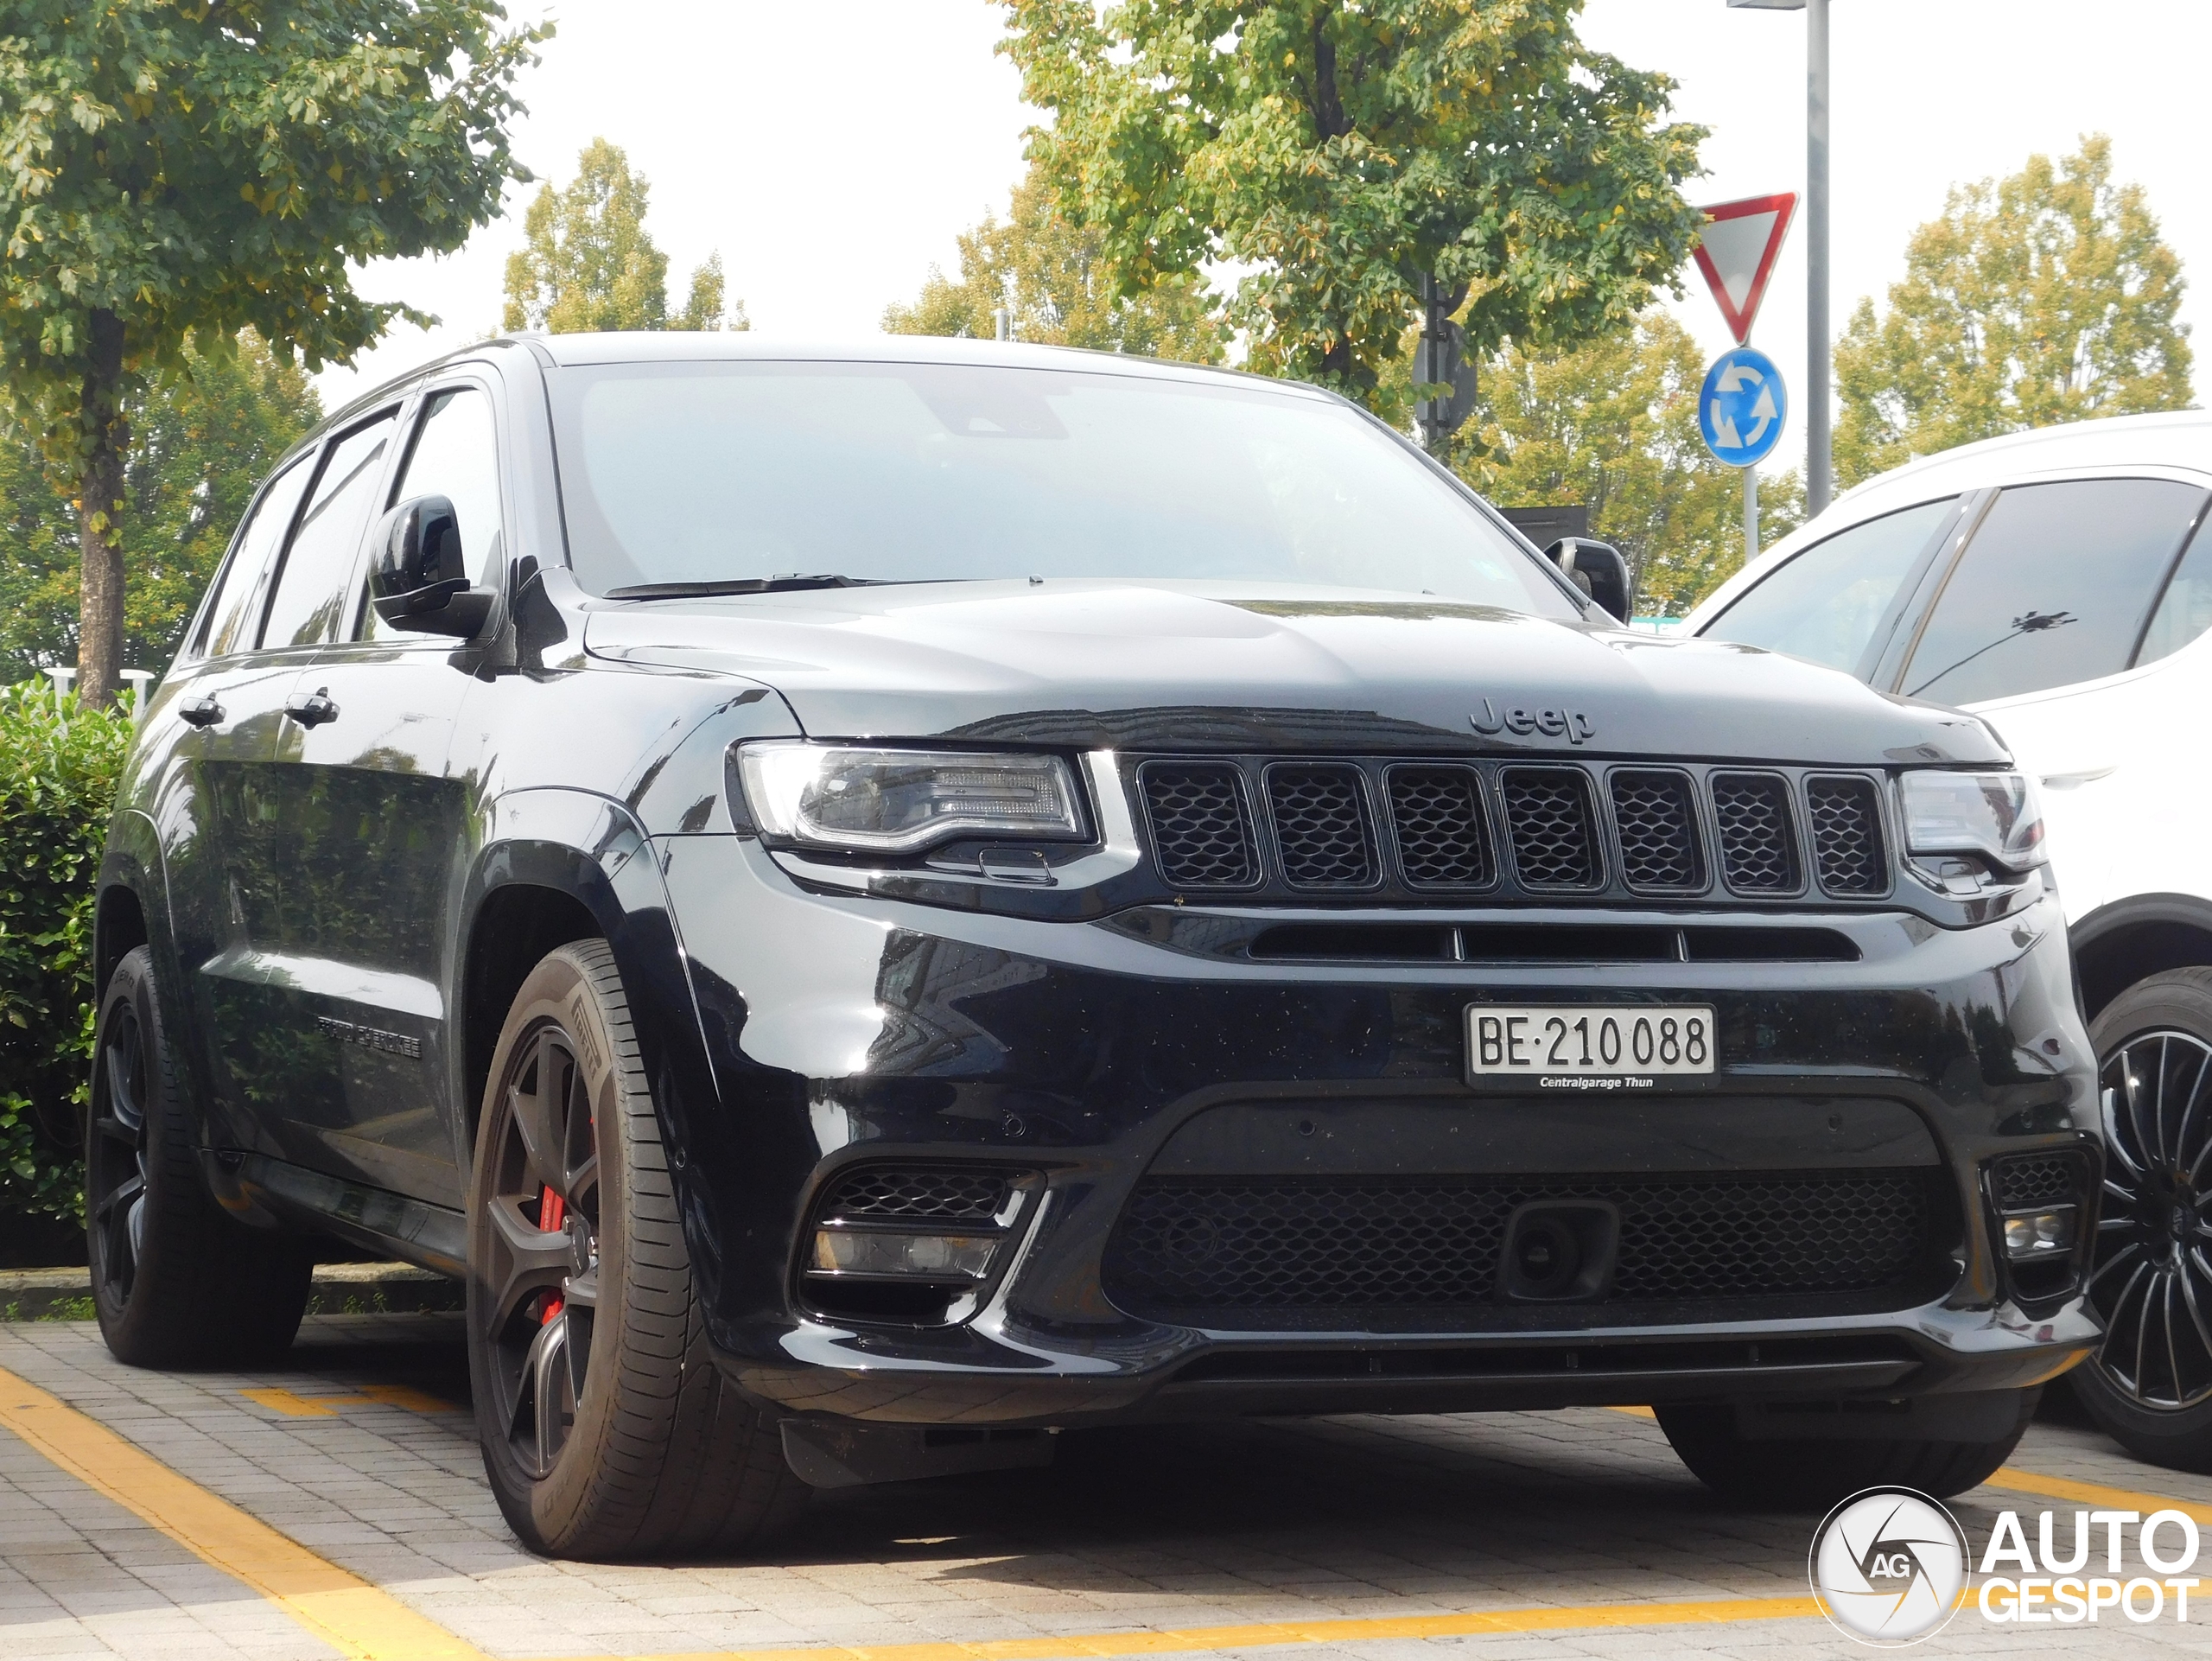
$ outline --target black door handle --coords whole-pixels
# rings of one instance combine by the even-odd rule
[[[306,698],[287,704],[284,709],[285,715],[302,726],[309,728],[335,719],[340,712],[338,707],[327,696],[327,688],[322,688]]]
[[[220,722],[225,717],[226,712],[222,705],[210,694],[181,707],[178,712],[181,719],[196,728],[205,728]]]

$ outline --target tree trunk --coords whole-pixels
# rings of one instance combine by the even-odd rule
[[[103,708],[112,702],[119,687],[124,644],[125,573],[121,535],[130,428],[122,405],[124,327],[114,313],[100,310],[91,315],[91,357],[83,384],[79,416],[86,441],[79,475],[81,570],[77,697],[86,707]]]

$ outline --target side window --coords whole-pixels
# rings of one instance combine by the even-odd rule
[[[1899,588],[1949,521],[1957,504],[1955,497],[1918,506],[1854,525],[1800,552],[1737,600],[1702,633],[1706,638],[1757,646],[1848,671],[1857,671],[1879,625],[1897,598]]]
[[[2151,621],[2135,659],[2138,665],[2155,662],[2190,644],[2212,626],[2212,535],[2201,527],[2174,573]]]
[[[2127,667],[2158,585],[2205,498],[2202,489],[2170,480],[2120,479],[2075,480],[2008,488],[1991,508],[1947,580],[1929,614],[1900,685],[1905,694],[1953,704],[1974,703],[2095,678]]]
[[[439,392],[428,401],[397,480],[389,497],[390,505],[422,495],[443,495],[454,505],[466,570],[472,582],[484,582],[504,547],[498,455],[491,399],[481,389],[466,387]],[[377,617],[372,608],[364,607],[363,633],[372,639],[394,634]]]
[[[239,536],[236,548],[220,578],[221,585],[210,605],[202,651],[210,658],[251,649],[256,635],[261,600],[265,596],[272,555],[279,546],[312,469],[304,457],[277,477],[260,496]]]
[[[284,558],[261,639],[264,647],[320,644],[332,638],[333,628],[350,595],[361,544],[395,421],[390,412],[328,445],[314,487]]]

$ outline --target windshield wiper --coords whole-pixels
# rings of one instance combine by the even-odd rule
[[[786,574],[764,577],[651,583],[618,587],[607,590],[604,597],[620,599],[709,597],[799,590],[887,585],[914,579],[868,579],[834,574]]]

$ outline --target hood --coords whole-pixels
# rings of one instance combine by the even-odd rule
[[[1971,716],[1879,696],[1844,674],[1751,647],[1543,620],[1474,604],[1307,586],[1054,580],[913,584],[712,599],[594,604],[583,638],[593,657],[744,678],[775,689],[811,736],[983,740],[1089,748],[1243,751],[1529,752],[1849,765],[2004,762],[2005,754],[1988,729]]]

